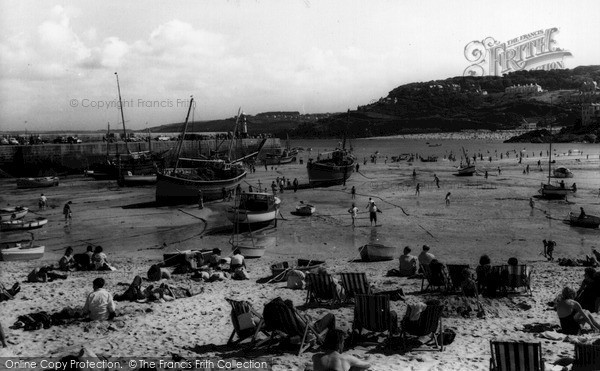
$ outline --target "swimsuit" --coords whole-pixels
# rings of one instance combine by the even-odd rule
[[[576,313],[572,312],[568,316],[560,318],[559,318],[561,326],[563,333],[570,335],[578,335],[581,329],[579,324],[574,318]]]

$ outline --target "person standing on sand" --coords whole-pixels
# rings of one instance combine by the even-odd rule
[[[415,195],[418,196],[420,195],[420,187],[421,187],[420,183],[417,183],[416,187],[416,191]]]
[[[356,171],[358,174],[359,170],[359,163],[357,163],[356,166]]]
[[[489,171],[485,170],[484,177],[487,181],[488,178],[488,172]]]
[[[198,189],[198,203],[199,209],[203,209],[204,207],[203,198],[203,194],[201,189]]]
[[[498,175],[501,175],[501,169],[498,165],[497,171],[498,169]]]
[[[445,197],[445,202],[446,206],[449,206],[450,204],[450,198],[451,192],[448,192]]]
[[[294,192],[295,193],[297,192],[299,183],[297,179],[298,178],[294,178],[293,182],[293,186]]]
[[[70,206],[72,203],[72,201],[69,201],[64,205],[63,210],[63,214],[65,218],[65,223],[70,223],[72,219],[72,211]]]
[[[413,169],[412,175],[413,179],[415,179],[417,175],[416,170],[417,169]]]
[[[377,226],[377,215],[378,209],[375,203],[372,199],[373,198],[369,198],[369,202],[367,206],[366,207],[369,211],[369,215],[371,226],[373,226],[373,222],[375,222],[375,226]]]
[[[46,196],[42,193],[40,197],[39,196],[38,205],[40,210],[45,210],[47,204],[47,200]]]
[[[344,342],[346,335],[342,330],[335,329],[327,332],[322,348],[325,352],[316,354],[312,357],[313,367],[313,371],[348,371],[352,369],[357,371],[370,369],[371,365],[370,364],[351,355],[343,354]]]
[[[352,186],[351,191],[351,198],[354,199],[355,199],[356,195],[356,190],[355,186]]]
[[[435,173],[434,175],[434,180],[436,184],[437,188],[440,188],[439,181],[439,179]]]
[[[359,211],[354,202],[352,205],[350,209],[347,211],[350,213],[352,221],[352,226],[354,229],[355,225],[355,221],[357,217],[358,211]]]
[[[532,200],[534,199],[530,197],[529,201],[529,205],[531,208],[532,209],[534,208],[535,204],[534,200]]]
[[[274,196],[275,195],[277,194],[277,186],[274,180],[271,185],[271,188]]]

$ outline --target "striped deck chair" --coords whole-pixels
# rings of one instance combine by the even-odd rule
[[[256,336],[259,332],[263,332],[265,335],[270,336],[263,328],[263,323],[262,316],[254,310],[251,304],[247,301],[239,301],[225,298],[225,300],[232,306],[231,314],[231,318],[233,326],[234,327],[227,344],[230,345],[236,345],[249,338],[252,338],[249,346],[254,346]],[[234,341],[236,334],[238,339]],[[258,323],[255,322],[258,318]]]
[[[387,339],[389,340],[393,333],[397,331],[397,315],[390,310],[390,300],[388,295],[363,295],[359,294],[355,296],[354,317],[352,331],[353,335],[357,329],[360,337],[363,329],[369,331],[377,333],[383,333],[388,331]]]
[[[431,266],[423,264],[422,266],[423,275],[421,289],[422,292],[426,292],[430,287],[439,289],[441,291],[447,291],[450,280],[445,266],[443,266],[442,271],[442,276],[434,277],[431,270]],[[425,280],[427,282],[427,286],[424,287]]]
[[[307,273],[306,275],[307,289],[306,304],[315,302],[321,304],[327,302],[332,305],[336,303],[340,303],[342,299],[338,290],[339,287],[330,274],[321,274]]]
[[[403,341],[403,347],[406,348],[407,338],[408,335],[419,337],[430,335],[431,337],[430,341],[426,343],[426,345],[433,344],[428,348],[412,349],[415,350],[435,350],[444,351],[443,336],[439,336],[442,341],[438,342],[438,335],[443,333],[442,313],[444,309],[444,305],[428,305],[420,315],[418,320],[414,321],[409,321],[408,319],[410,315],[410,307],[407,308],[407,312],[401,323],[401,334]]]
[[[315,328],[298,313],[296,309],[283,304],[278,306],[276,311],[264,316],[265,329],[271,333],[269,340],[273,340],[277,334],[285,338],[300,337],[301,339],[299,347],[298,355],[300,355],[314,344],[306,342],[309,332],[315,334],[316,342],[319,345],[323,343],[323,338],[322,334],[317,332]]]
[[[463,271],[466,269],[470,269],[470,265],[458,264],[446,264],[447,270],[450,280],[450,286],[454,292],[460,292],[462,285],[464,281],[464,276]]]
[[[340,273],[341,281],[343,287],[345,292],[346,298],[346,302],[353,298],[357,295],[366,295],[371,294],[371,289],[366,276],[366,273]]]
[[[542,354],[541,343],[511,342],[506,342],[490,341],[491,350],[490,367],[491,371],[544,371],[544,363],[542,359]]]
[[[502,269],[505,275],[506,280],[503,280],[505,289],[508,290],[508,289],[515,290],[519,288],[524,287],[528,293],[532,296],[531,281],[532,267],[527,265],[519,265],[515,266],[509,265],[504,265]]]
[[[582,344],[574,343],[575,359],[573,364],[572,371],[595,371],[600,370],[600,345],[586,344]]]

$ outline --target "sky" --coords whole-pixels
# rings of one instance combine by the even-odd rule
[[[195,121],[233,117],[240,108],[249,115],[268,111],[298,111],[302,113],[342,112],[384,97],[397,86],[408,83],[460,76],[469,64],[464,55],[465,45],[490,36],[502,42],[541,29],[557,27],[556,45],[573,53],[563,61],[566,68],[600,63],[599,0],[583,0],[575,2],[548,0],[527,1],[441,0],[402,1],[398,0],[267,0],[131,1],[103,0],[62,1],[2,0],[0,4],[0,131],[99,130],[121,126],[116,76],[118,72],[127,129],[139,130],[163,124],[184,121],[190,96],[197,102],[192,117]]]

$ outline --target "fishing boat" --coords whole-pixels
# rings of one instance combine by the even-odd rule
[[[278,263],[271,265],[272,278],[274,276],[274,281],[279,282],[284,280],[288,277],[284,274],[292,270],[297,270],[305,273],[312,272],[316,272],[320,268],[325,267],[325,261],[314,260],[310,259],[298,259],[295,263],[283,262]]]
[[[564,182],[562,182],[558,185],[554,185],[550,184],[551,173],[552,155],[552,139],[550,135],[549,151],[548,172],[548,180],[547,184],[542,183],[540,188],[538,192],[545,198],[550,199],[562,199],[566,198],[570,190],[564,186]],[[550,127],[550,134],[552,133],[551,125]]]
[[[59,177],[39,177],[37,178],[21,178],[17,179],[17,188],[42,188],[55,186],[59,186]]]
[[[33,245],[34,238],[32,234],[31,239],[27,239],[7,242],[0,242],[0,260],[6,261],[25,260],[34,260],[43,257],[45,250],[45,246],[41,245]]]
[[[577,216],[571,212],[568,216],[568,221],[572,227],[573,226],[588,228],[598,228],[600,225],[600,217],[595,216],[591,215]]]
[[[476,171],[475,165],[470,163],[470,159],[466,153],[463,146],[463,148],[462,148],[464,156],[466,160],[466,164],[462,164],[458,167],[457,171],[456,176],[473,176],[473,175]]]
[[[438,160],[438,156],[429,156],[426,158],[420,157],[421,162],[437,162]]]
[[[562,166],[553,170],[553,174],[555,178],[571,178],[574,176],[573,173],[567,168]]]
[[[13,220],[0,222],[0,230],[4,231],[23,230],[35,229],[40,228],[47,224],[48,219],[41,217],[35,218],[37,219],[27,221],[20,219]]]
[[[323,158],[314,161],[310,158],[307,165],[307,169],[309,180],[309,184],[314,185],[328,185],[343,184],[353,173],[356,161],[349,151],[342,148],[329,153],[320,154]]]
[[[316,211],[316,207],[310,204],[304,204],[301,200],[300,204],[296,206],[296,210],[294,214],[300,216],[310,216]]]
[[[25,207],[19,206],[15,206],[17,207],[1,208],[0,211],[0,222],[8,221],[13,220],[17,220],[22,218],[28,213],[29,209]]]
[[[359,250],[362,261],[367,261],[371,262],[380,261],[386,261],[393,260],[396,248],[379,244],[370,243],[360,247]]]
[[[250,192],[239,195],[235,206],[227,209],[227,217],[232,223],[242,225],[265,225],[270,223],[275,220],[281,200],[272,194],[264,192]]]
[[[231,154],[233,139],[230,143],[228,159],[201,159],[181,158],[182,147],[188,125],[188,121],[194,98],[191,98],[183,130],[178,146],[177,159],[173,168],[164,169],[157,174],[156,193],[156,203],[186,203],[197,202],[201,194],[204,201],[215,200],[223,197],[223,193],[227,194],[235,190],[247,175],[246,169],[241,165],[242,161],[253,158],[265,144],[266,138],[261,144],[257,152],[231,161]],[[238,113],[233,135],[236,138],[240,114]],[[188,163],[190,167],[179,167],[180,162]]]
[[[288,164],[296,161],[296,157],[298,154],[298,148],[291,148],[289,139],[289,135],[287,135],[286,146],[284,149],[278,148],[278,151],[275,153],[271,153],[265,154],[263,160],[262,160],[265,165],[277,165]]]

